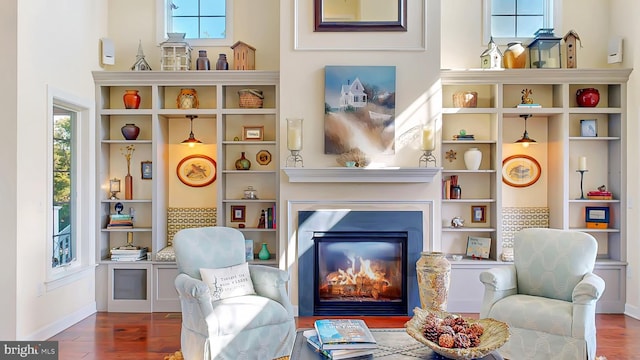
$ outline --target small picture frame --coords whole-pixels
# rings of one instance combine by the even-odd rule
[[[242,140],[245,141],[263,141],[264,137],[264,126],[243,126],[242,129]]]
[[[609,211],[609,207],[596,207],[587,206],[585,209],[585,221],[588,223],[609,223],[610,215]]]
[[[254,260],[254,241],[250,239],[245,239],[245,255],[246,261],[250,261]]]
[[[470,257],[474,259],[488,259],[490,254],[491,242],[491,238],[468,236],[467,248],[466,252],[466,256]]]
[[[485,205],[472,205],[471,208],[471,222],[474,223],[486,223],[486,214],[487,206]]]
[[[246,220],[246,206],[242,205],[232,205],[231,208],[231,214],[230,221],[233,222],[245,222]]]
[[[582,119],[584,120],[580,120],[580,129],[581,137],[596,137],[598,136],[597,129],[597,119]]]
[[[142,161],[141,164],[141,179],[145,180],[149,180],[152,179],[152,162],[150,161]]]

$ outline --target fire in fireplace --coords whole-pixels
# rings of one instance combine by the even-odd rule
[[[407,296],[406,277],[406,234],[398,233],[363,232],[323,232],[314,234],[317,258],[316,263],[317,276],[314,280],[316,293],[314,297],[315,311],[318,315],[339,314],[347,314],[366,308],[369,313],[392,314],[403,314],[406,307]]]
[[[423,216],[421,211],[371,211],[318,210],[298,212],[298,274],[299,316],[320,315],[411,315],[414,307],[419,306],[415,264],[422,250],[422,228]]]

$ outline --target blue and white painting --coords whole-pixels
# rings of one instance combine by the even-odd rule
[[[366,154],[394,154],[395,126],[396,71],[395,66],[325,66],[325,111],[324,115],[325,137],[325,154],[341,154],[357,148]]]

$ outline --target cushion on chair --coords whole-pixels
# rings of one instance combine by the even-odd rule
[[[253,295],[249,295],[228,299],[224,299],[213,303],[213,310],[217,318],[218,330],[218,335],[222,335],[233,334],[260,327],[280,324],[290,322],[291,318],[283,306],[277,302],[267,298]]]
[[[572,302],[572,291],[585,274],[593,271],[597,249],[597,241],[589,234],[578,232],[570,232],[553,229],[524,229],[516,234],[514,245],[514,262],[516,270],[518,289],[519,294],[531,295],[564,300]]]
[[[222,268],[214,269],[201,268],[200,272],[202,279],[208,286],[211,293],[211,297],[213,301],[240,296],[255,294],[254,287],[249,273],[248,263]]]
[[[572,337],[573,309],[572,303],[558,300],[526,295],[512,295],[496,302],[490,312],[488,317],[508,323],[510,327],[520,328],[549,333],[557,335]]]

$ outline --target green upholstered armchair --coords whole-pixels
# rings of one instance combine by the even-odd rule
[[[586,233],[576,231],[538,228],[521,230],[514,237],[514,263],[482,272],[479,278],[486,287],[480,314],[480,318],[492,318],[508,323],[511,331],[511,339],[498,351],[507,359],[595,359],[596,346],[595,310],[597,301],[605,290],[605,284],[601,278],[593,273],[597,251],[597,243],[594,237]]]
[[[284,286],[289,279],[288,273],[273,267],[258,265],[248,265],[251,281],[256,294],[229,297],[218,299],[216,290],[212,293],[210,284],[202,280],[200,269],[219,269],[225,271],[231,267],[246,267],[244,234],[235,229],[224,227],[206,227],[180,230],[174,237],[174,246],[179,273],[175,280],[175,285],[180,297],[182,316],[181,345],[185,359],[229,359],[272,359],[289,355],[295,338],[295,323],[293,309]]]

